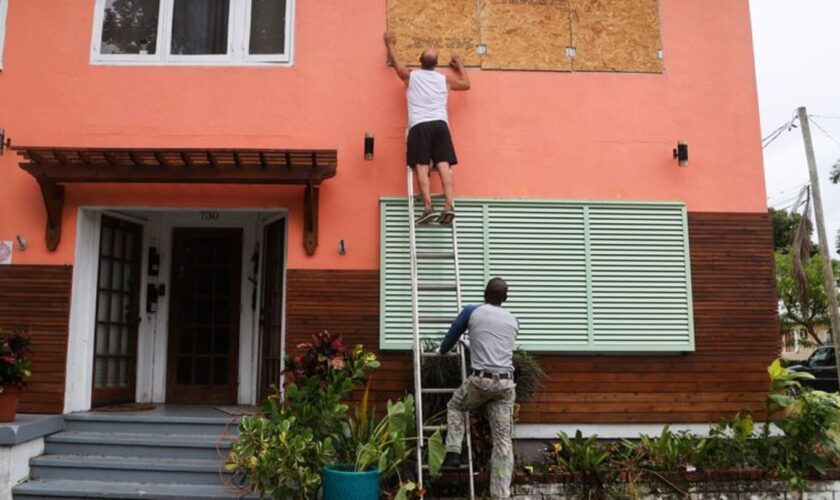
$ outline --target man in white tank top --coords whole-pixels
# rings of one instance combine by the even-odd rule
[[[399,60],[395,49],[396,37],[387,32],[384,37],[388,52],[388,58],[399,78],[406,84],[408,111],[407,165],[415,168],[419,188],[425,208],[416,224],[426,224],[436,220],[442,224],[450,224],[455,215],[453,208],[453,181],[451,168],[458,163],[449,129],[447,107],[449,90],[460,91],[470,89],[469,79],[459,55],[453,55],[449,65],[453,72],[446,75],[435,70],[438,64],[438,52],[432,48],[424,50],[420,57],[421,69],[409,70]],[[430,192],[430,171],[434,167],[440,175],[444,191],[445,205],[439,216],[434,213]]]

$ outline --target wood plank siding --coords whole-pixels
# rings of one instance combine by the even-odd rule
[[[0,329],[22,328],[28,330],[31,336],[33,353],[32,370],[33,374],[21,396],[20,413],[62,413],[64,400],[68,328],[72,274],[72,267],[51,265],[13,265],[0,267]]]
[[[689,223],[696,351],[690,354],[644,356],[546,355],[540,357],[550,376],[537,401],[523,405],[519,421],[536,423],[709,422],[748,407],[760,415],[768,384],[765,368],[779,352],[771,223],[766,213],[689,213]],[[361,343],[375,352],[379,342],[379,271],[290,270],[287,277],[287,344],[290,352],[321,328],[343,334],[350,344]],[[383,367],[377,371],[372,389],[377,400],[399,397],[410,385],[411,367],[407,353],[379,352]]]

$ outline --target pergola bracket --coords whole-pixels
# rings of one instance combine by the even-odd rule
[[[305,187],[304,194],[304,229],[303,240],[306,253],[310,256],[314,255],[318,245],[318,218],[319,196],[319,187],[310,183]]]
[[[64,200],[65,198],[65,187],[53,182],[40,178],[37,179],[43,198],[46,214],[46,233],[45,231],[46,244],[49,251],[56,251],[61,238],[61,232]]]

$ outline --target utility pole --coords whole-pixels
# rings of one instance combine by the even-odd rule
[[[799,119],[804,141],[809,170],[811,186],[814,202],[814,209],[820,250],[823,266],[825,286],[827,295],[832,336],[831,340],[835,348],[835,356],[840,353],[838,346],[838,338],[840,338],[840,313],[838,309],[836,282],[831,263],[830,252],[825,227],[819,179],[807,111],[805,107],[799,107],[798,111]],[[835,363],[838,375],[840,379],[840,363]]]

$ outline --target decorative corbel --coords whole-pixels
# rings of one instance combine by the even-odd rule
[[[46,242],[48,250],[55,251],[60,241],[64,198],[65,200],[65,188],[51,181],[39,177],[37,180],[41,190],[47,217],[46,226]]]
[[[313,256],[318,246],[318,216],[319,194],[319,187],[310,182],[305,186],[304,197],[304,245],[307,255]]]

